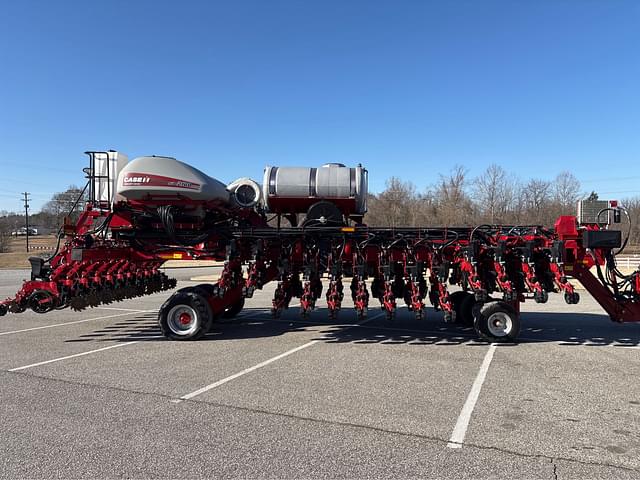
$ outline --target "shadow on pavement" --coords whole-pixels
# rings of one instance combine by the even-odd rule
[[[424,320],[416,320],[407,309],[399,309],[396,317],[392,322],[379,315],[380,310],[371,308],[366,324],[356,325],[356,313],[348,309],[341,311],[337,320],[329,322],[326,308],[319,308],[304,320],[299,317],[297,308],[291,307],[278,319],[272,318],[268,309],[246,309],[234,319],[214,324],[212,331],[199,341],[228,340],[240,340],[278,336],[295,331],[318,331],[315,339],[330,343],[438,345],[486,345],[485,341],[480,340],[472,327],[445,323],[441,312],[428,308]],[[640,324],[617,324],[610,321],[607,315],[589,313],[523,312],[521,316],[522,326],[518,342],[522,344],[542,342],[553,343],[563,346],[613,346],[622,348],[640,346]],[[136,316],[130,320],[121,320],[101,329],[67,340],[67,342],[114,341],[131,341],[135,340],[156,341],[165,341],[157,324],[157,313],[144,313]]]

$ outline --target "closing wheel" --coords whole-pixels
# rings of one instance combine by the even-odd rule
[[[244,306],[245,302],[245,298],[240,298],[239,300],[224,310],[221,316],[226,319],[232,318],[239,314],[242,310]]]
[[[210,329],[213,319],[210,308],[205,298],[196,291],[188,291],[186,292],[178,292],[171,296],[160,308],[158,320],[162,332],[165,337],[175,340],[191,340],[199,338]]]
[[[534,294],[534,301],[537,303],[545,303],[548,301],[549,297],[548,292],[544,290],[539,290],[541,291],[536,291]]]
[[[580,296],[578,292],[575,292],[571,293],[565,292],[564,295],[564,299],[567,304],[578,304],[580,300]]]
[[[56,301],[52,293],[46,290],[36,290],[30,295],[28,303],[29,307],[35,312],[41,314],[46,313],[52,310],[56,307]]]
[[[479,309],[475,309],[475,313],[474,327],[478,335],[482,338],[491,342],[514,342],[518,335],[520,330],[520,322],[519,317],[514,308],[510,305],[501,301],[495,301],[483,305]]]

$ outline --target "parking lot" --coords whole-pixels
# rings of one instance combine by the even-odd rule
[[[301,321],[295,304],[277,321],[268,312],[274,284],[255,294],[237,318],[218,325],[202,341],[170,342],[161,337],[156,322],[158,308],[171,291],[79,312],[63,310],[41,315],[30,312],[0,318],[0,477],[411,477],[466,478],[489,477],[542,478],[639,477],[640,466],[640,324],[614,325],[586,292],[578,306],[566,306],[560,295],[552,295],[548,305],[523,304],[521,341],[516,345],[493,345],[477,340],[472,329],[443,323],[441,314],[429,309],[424,320],[418,321],[403,307],[394,322],[387,322],[378,308],[371,308],[367,319],[358,325],[348,297],[337,321],[329,323],[323,301],[309,319]],[[13,295],[28,271],[0,272],[0,297]],[[189,279],[214,269],[180,269],[167,272],[179,279],[179,287],[193,284]]]

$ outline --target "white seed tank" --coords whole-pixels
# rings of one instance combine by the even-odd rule
[[[230,193],[227,189],[225,184],[208,176],[194,167],[170,157],[154,156],[142,156],[134,159],[121,169],[117,183],[117,194],[129,200],[149,200],[162,197],[181,197],[196,201],[208,202],[217,200],[226,204],[230,203]]]

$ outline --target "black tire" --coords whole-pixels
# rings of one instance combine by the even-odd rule
[[[36,313],[43,314],[48,312],[54,309],[56,305],[56,300],[50,292],[46,290],[36,290],[30,295],[28,303],[30,308]]]
[[[210,308],[204,296],[196,289],[174,293],[160,308],[158,319],[162,333],[166,338],[174,340],[196,340],[209,331],[213,322],[213,316]]]
[[[464,324],[463,318],[464,316],[462,312],[462,306],[465,300],[470,297],[473,297],[473,295],[467,292],[461,291],[457,291],[449,294],[449,300],[452,304],[453,310],[455,313],[455,323]]]
[[[520,331],[520,320],[518,315],[514,308],[507,303],[500,301],[483,304],[476,312],[474,323],[474,327],[478,335],[482,338],[490,342],[514,342]]]
[[[534,301],[541,304],[543,303],[547,303],[547,302],[549,298],[548,292],[544,290],[541,291],[534,294]]]
[[[21,313],[25,311],[27,307],[24,303],[25,302],[17,303],[13,302],[15,303],[11,303],[9,307],[9,311],[12,313]]]
[[[225,309],[222,314],[221,313],[222,318],[228,319],[233,318],[241,312],[245,304],[245,298],[240,298],[239,300],[230,306]]]
[[[456,323],[467,326],[473,326],[475,316],[474,311],[476,306],[478,305],[476,300],[474,294],[466,292],[466,296],[460,304],[459,311],[457,311]]]
[[[578,292],[574,292],[570,294],[566,292],[564,294],[564,299],[567,304],[578,304],[580,300],[580,296]]]
[[[341,226],[345,225],[344,221],[344,217],[340,209],[333,203],[325,200],[324,200],[322,200],[309,207],[302,225],[303,227],[312,225],[316,226],[326,223],[332,226]]]

